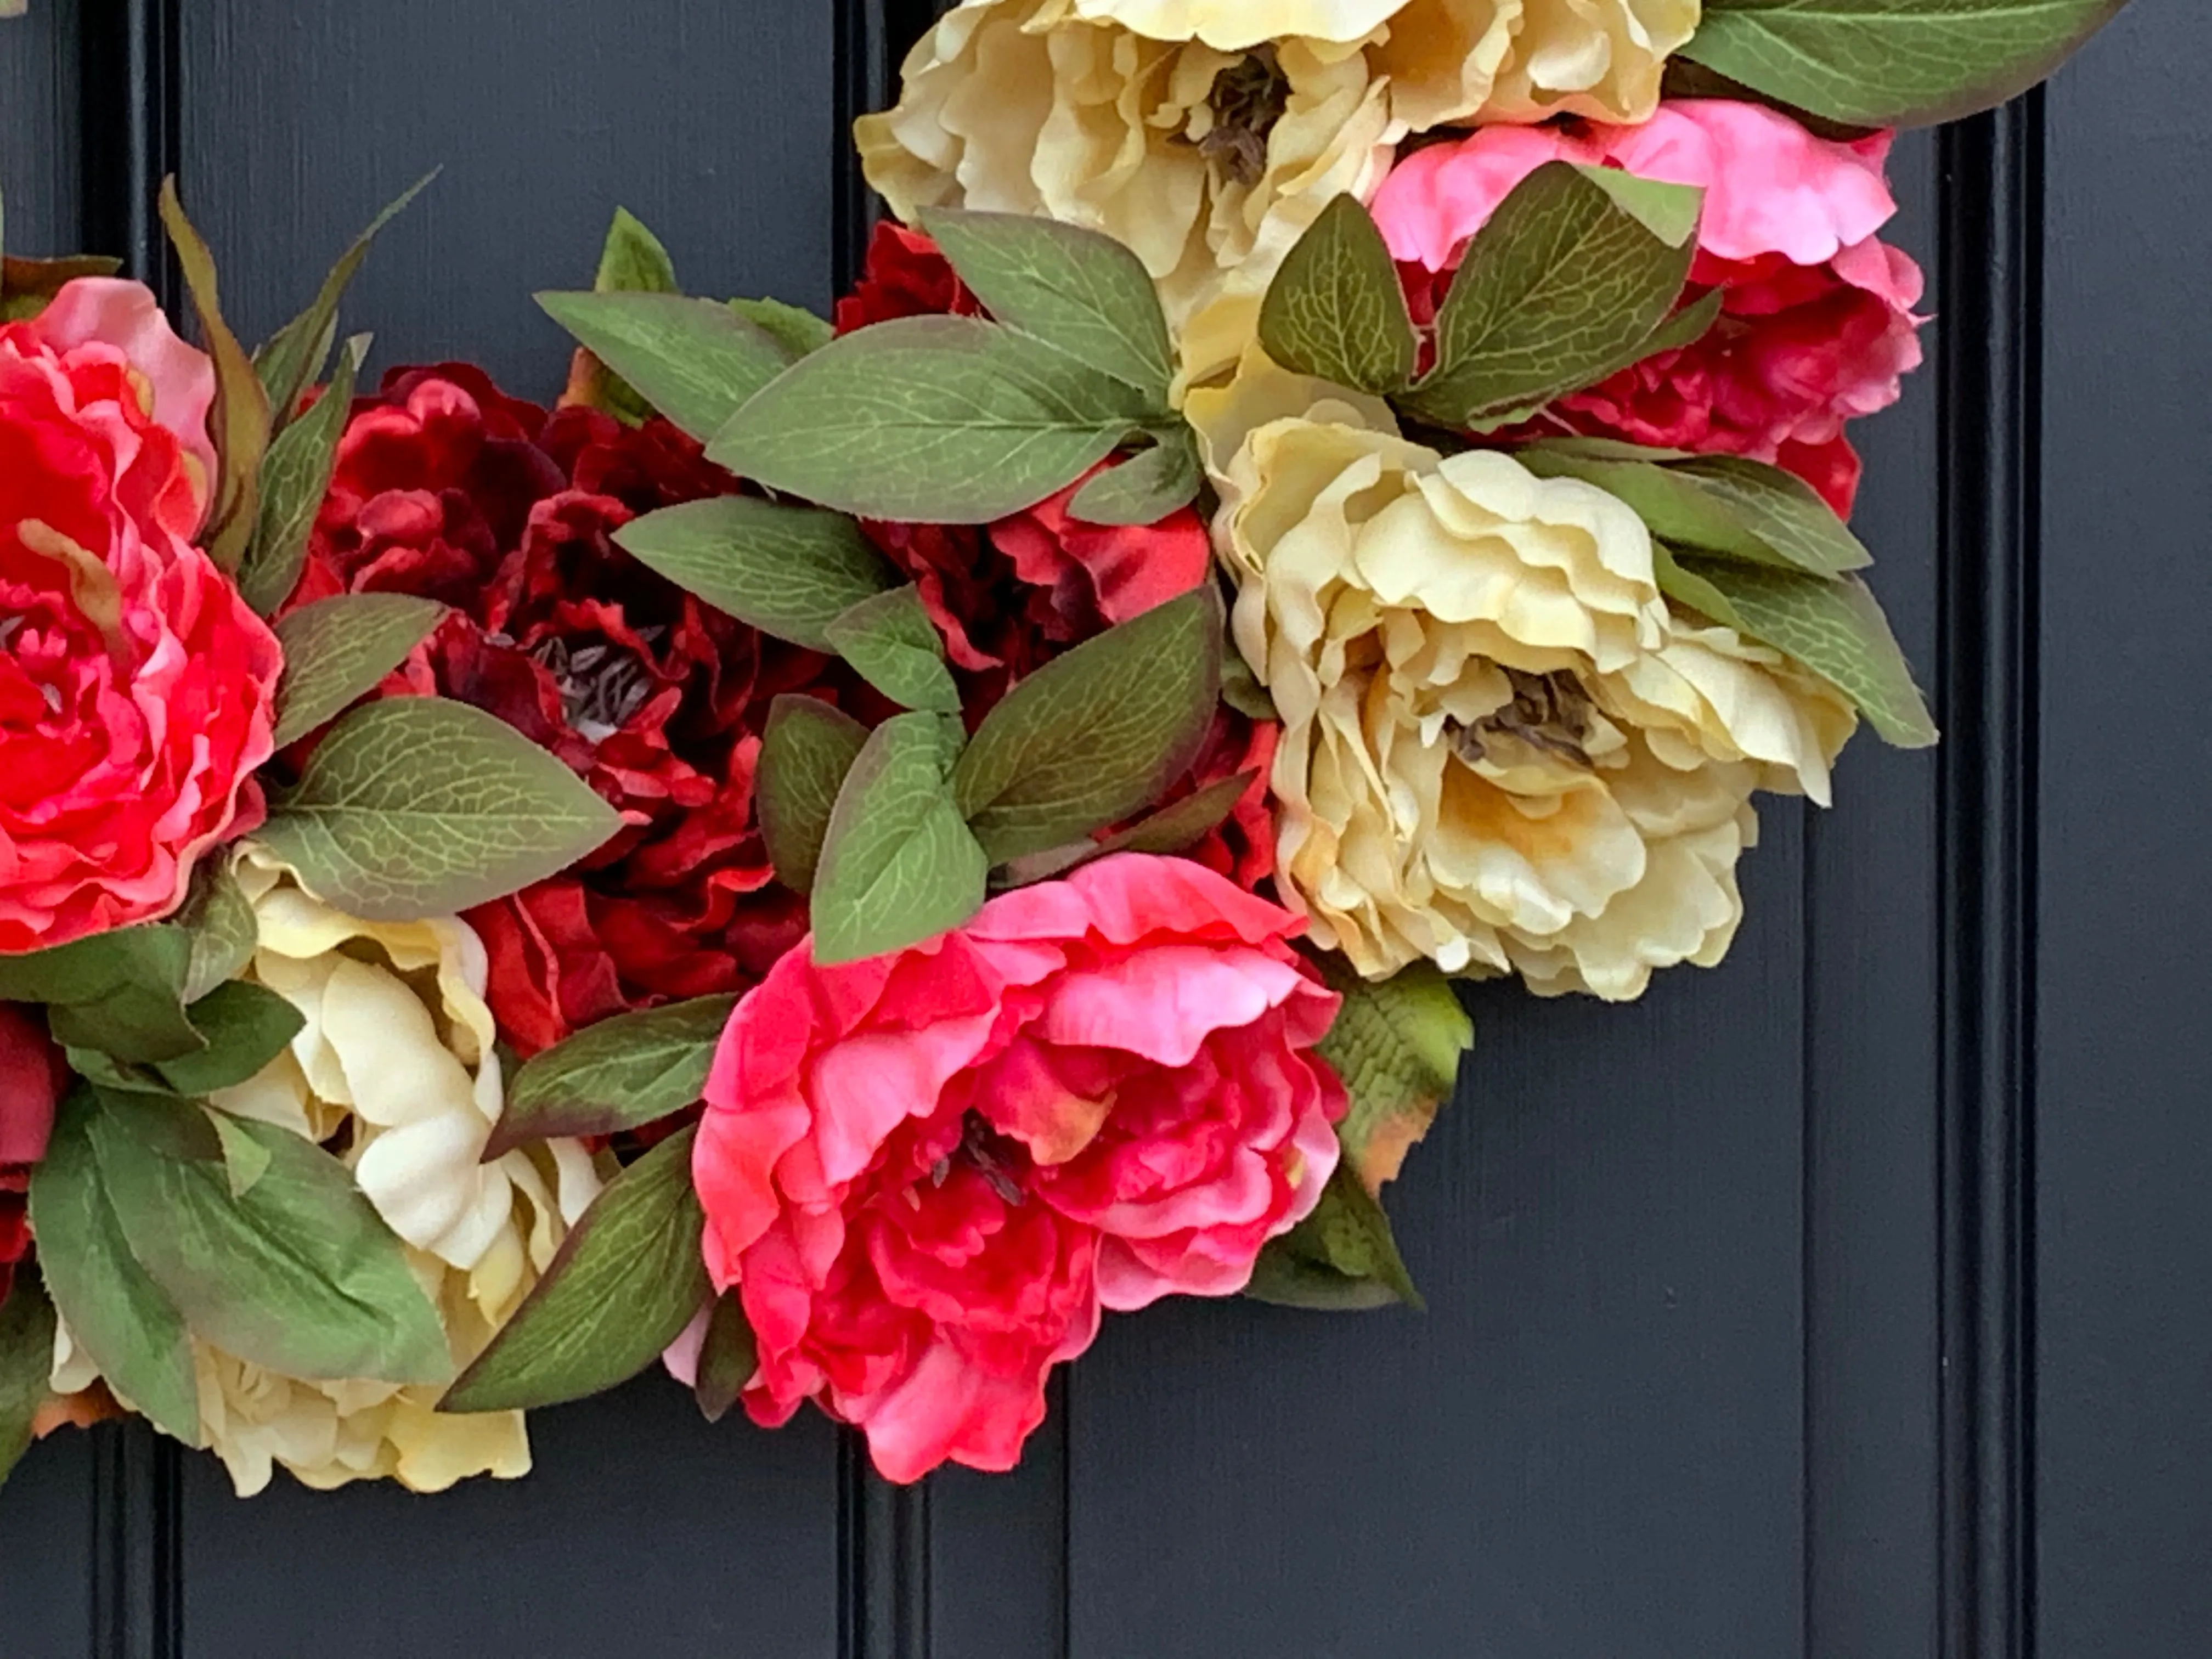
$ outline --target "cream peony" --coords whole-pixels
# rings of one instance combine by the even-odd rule
[[[583,1144],[563,1140],[479,1162],[503,1100],[493,1018],[483,1000],[487,959],[476,933],[456,918],[388,926],[357,921],[308,896],[281,870],[247,854],[237,871],[259,922],[259,944],[246,975],[286,997],[307,1022],[288,1051],[247,1083],[211,1097],[220,1109],[291,1130],[320,1144],[347,1130],[342,1152],[369,1201],[406,1245],[418,1279],[444,1318],[457,1367],[474,1358],[515,1310],[601,1182]],[[477,1474],[515,1478],[530,1468],[523,1414],[441,1415],[433,1410],[441,1389],[286,1378],[201,1343],[196,1345],[204,1431],[243,1496],[262,1491],[280,1463],[313,1488],[389,1477],[416,1491],[435,1492]],[[94,1375],[64,1331],[58,1342],[57,1392],[76,1393]]]
[[[1254,327],[1259,297],[1285,255],[1331,197],[1376,189],[1401,137],[1447,121],[1536,118],[1565,109],[1612,119],[1642,120],[1656,106],[1663,58],[1695,29],[1698,0],[968,0],[942,19],[907,60],[900,105],[860,120],[855,131],[868,178],[903,219],[936,204],[1044,216],[1109,233],[1135,250],[1158,282],[1193,377],[1232,364]]]
[[[1827,799],[1830,763],[1856,724],[1841,695],[1772,652],[1668,605],[1656,586],[1650,533],[1626,505],[1578,480],[1542,480],[1500,452],[1442,456],[1400,436],[1385,408],[1279,371],[1255,351],[1232,386],[1190,399],[1224,499],[1215,538],[1238,588],[1233,626],[1238,649],[1273,696],[1285,727],[1273,770],[1281,882],[1312,919],[1315,937],[1377,979],[1425,957],[1451,973],[1520,973],[1535,990],[1635,999],[1657,967],[1719,962],[1742,915],[1735,866],[1757,836],[1750,795],[1762,787]]]

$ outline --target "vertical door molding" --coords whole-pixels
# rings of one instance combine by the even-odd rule
[[[1946,736],[1940,765],[1941,1088],[1941,1631],[1943,1659],[2026,1659],[2033,1632],[2033,1378],[2034,933],[2040,435],[2044,100],[2041,93],[1943,132],[1941,388],[1941,712]]]

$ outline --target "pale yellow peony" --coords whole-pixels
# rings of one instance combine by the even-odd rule
[[[1537,991],[1635,999],[1659,967],[1720,961],[1742,915],[1735,867],[1757,836],[1750,796],[1761,788],[1827,799],[1830,764],[1856,726],[1854,712],[1834,690],[1766,649],[1668,604],[1656,586],[1650,533],[1631,508],[1586,483],[1539,478],[1506,454],[1480,451],[1447,458],[1400,436],[1386,409],[1277,370],[1255,351],[1232,386],[1191,398],[1223,498],[1215,540],[1239,589],[1232,624],[1238,649],[1273,695],[1285,726],[1273,773],[1284,897],[1310,915],[1315,938],[1377,979],[1426,957],[1449,973],[1520,973]]]
[[[287,998],[307,1022],[288,1051],[249,1082],[212,1097],[216,1107],[324,1142],[347,1130],[340,1148],[365,1196],[404,1243],[418,1279],[443,1316],[457,1368],[475,1358],[517,1307],[601,1183],[587,1150],[569,1139],[479,1162],[504,1100],[493,1018],[483,998],[487,964],[481,940],[457,918],[394,925],[360,922],[306,895],[284,872],[247,854],[237,871],[259,923],[260,942],[246,975]],[[288,1378],[196,1342],[204,1432],[243,1496],[263,1490],[278,1463],[313,1488],[389,1477],[416,1491],[437,1492],[474,1474],[517,1478],[531,1467],[522,1413],[436,1414],[437,1388]],[[57,1392],[75,1393],[93,1374],[64,1331],[58,1345]]]
[[[1193,379],[1233,363],[1255,322],[1258,299],[1285,253],[1332,197],[1372,194],[1405,136],[1452,121],[1536,119],[1565,110],[1617,121],[1649,118],[1665,58],[1695,30],[1698,0],[968,0],[941,20],[906,62],[901,103],[855,128],[868,178],[903,219],[937,204],[1042,216],[1103,231],[1134,248],[1157,281]]]

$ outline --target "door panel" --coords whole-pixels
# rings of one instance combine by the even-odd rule
[[[1860,516],[1898,629],[1960,741],[1937,757],[1854,746],[1831,813],[1772,801],[1744,876],[1751,919],[1723,969],[1676,972],[1628,1011],[1481,988],[1462,1097],[1408,1167],[1396,1210],[1429,1311],[1333,1319],[1244,1304],[1173,1304],[1110,1324],[1011,1478],[951,1471],[908,1494],[883,1488],[827,1424],[711,1429],[660,1379],[534,1419],[535,1476],[421,1500],[386,1488],[233,1499],[218,1465],[116,1427],[42,1444],[0,1498],[0,1659],[642,1652],[828,1659],[1843,1659],[2003,1652],[1996,1615],[2034,1622],[2047,1655],[2194,1653],[2206,1620],[2203,1387],[2212,1370],[2201,946],[2212,925],[2197,831],[2212,801],[2202,720],[2208,448],[2191,373],[2212,368],[2203,314],[2212,199],[2185,142],[2212,26],[2197,8],[2136,5],[2048,99],[2005,126],[1899,144],[1900,240],[1930,268],[1931,367],[1865,435],[1870,482]],[[0,169],[10,246],[46,252],[129,222],[128,204],[173,167],[226,266],[225,301],[246,335],[275,327],[373,210],[432,165],[446,173],[384,239],[348,308],[383,364],[470,356],[520,394],[553,395],[566,349],[528,293],[586,282],[608,213],[627,204],[663,235],[692,288],[823,302],[860,252],[842,124],[920,25],[919,0],[638,0],[620,8],[565,0],[41,0],[0,34]],[[2023,884],[2040,855],[2040,906],[2026,918],[1977,909],[1982,849],[1952,805],[2039,720],[2024,766]],[[2042,678],[2032,718],[1971,706],[1980,664],[1937,657],[2005,578],[2040,593],[2040,625],[2002,636]],[[2038,1276],[2010,1285],[1960,1273],[1990,1194],[2020,1195]],[[118,125],[117,39],[129,39],[179,118]],[[2039,1064],[1981,1139],[1965,1097],[2011,1044]],[[2037,1004],[2009,1025],[1975,999],[2024,939]],[[2014,473],[2041,489],[2027,531],[1978,497]],[[1945,1378],[2002,1379],[2007,1351],[2033,1359],[2017,1388],[1961,1395]],[[2042,1528],[2033,1578],[2004,1571],[2031,1518]],[[2043,157],[2047,177],[1987,165],[1992,143]],[[1989,1456],[1962,1397],[2006,1416]],[[2039,445],[2005,422],[2022,396],[2042,412]],[[1966,1340],[1984,1328],[2034,1343],[1992,1352]]]

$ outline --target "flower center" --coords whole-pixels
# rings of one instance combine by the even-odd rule
[[[553,676],[563,700],[564,716],[573,730],[593,743],[602,742],[622,728],[648,699],[653,689],[651,666],[633,651],[606,640],[578,647],[558,637],[545,641],[531,653]],[[658,627],[639,630],[639,638],[650,646],[664,630]]]
[[[1506,736],[1589,769],[1593,764],[1585,748],[1592,730],[1590,698],[1574,675],[1563,670],[1539,675],[1502,666],[1513,694],[1510,702],[1460,732],[1458,744],[1462,757],[1471,762],[1486,757],[1485,736],[1493,734]]]
[[[963,1139],[951,1154],[939,1159],[929,1172],[932,1187],[941,1188],[949,1178],[956,1161],[968,1165],[978,1172],[999,1198],[1011,1207],[1023,1204],[1025,1194],[1009,1172],[1009,1160],[1019,1152],[1016,1145],[995,1130],[979,1112],[970,1108],[963,1116]]]
[[[1268,136],[1286,111],[1291,86],[1273,45],[1265,43],[1217,75],[1207,100],[1214,123],[1197,144],[1202,155],[1230,179],[1249,188],[1266,173]]]

